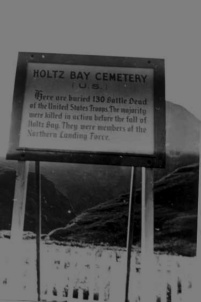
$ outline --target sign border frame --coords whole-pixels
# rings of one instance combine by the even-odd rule
[[[89,55],[69,54],[37,53],[32,52],[19,52],[18,57],[14,88],[10,133],[9,147],[7,152],[6,159],[12,160],[41,161],[57,162],[76,163],[90,164],[113,165],[158,168],[165,168],[165,152],[166,132],[165,127],[166,123],[165,108],[165,63],[164,59],[146,58],[121,57]],[[28,63],[43,63],[69,65],[103,66],[114,67],[141,68],[150,68],[154,70],[154,145],[154,155],[113,152],[96,152],[40,149],[18,148],[19,144],[20,131],[24,98],[27,66]]]

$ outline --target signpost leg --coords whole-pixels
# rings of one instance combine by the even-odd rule
[[[137,169],[133,167],[131,169],[130,194],[129,199],[129,213],[128,222],[127,241],[127,262],[126,281],[125,300],[125,302],[129,302],[128,295],[129,297],[129,285],[130,273],[131,253],[133,239],[134,225],[134,207],[135,203],[136,187],[136,181]]]
[[[196,254],[197,258],[201,259],[201,126],[200,128],[200,143],[199,160],[199,179],[198,196],[198,207],[197,224],[197,245]]]
[[[197,220],[197,237],[196,256],[196,261],[193,263],[195,264],[193,273],[194,275],[193,284],[192,282],[193,296],[193,301],[198,302],[200,298],[201,292],[201,246],[201,125],[200,128],[200,135],[199,154],[199,174],[198,193],[198,201]]]
[[[29,162],[25,161],[18,161],[17,166],[17,170],[15,188],[14,198],[13,211],[12,217],[11,234],[11,242],[19,244],[23,237],[24,220],[25,214],[26,197],[27,191],[27,184],[28,176]]]
[[[37,202],[36,221],[36,240],[37,258],[36,262],[37,278],[37,287],[38,301],[42,300],[41,299],[41,275],[40,268],[41,260],[40,262],[41,252],[41,209],[41,181],[40,166],[40,162],[36,161],[38,162],[35,162],[35,166],[36,182],[37,198]]]
[[[21,297],[21,279],[20,275],[22,274],[21,268],[22,269],[21,263],[22,247],[23,231],[24,227],[25,209],[26,203],[27,187],[28,173],[29,163],[25,161],[18,161],[17,166],[15,188],[14,197],[12,218],[11,231],[11,247],[10,251],[9,272],[9,288],[10,288],[9,292],[11,299],[16,299]]]
[[[141,301],[146,302],[153,302],[154,300],[153,285],[154,287],[154,208],[153,201],[154,197],[153,190],[154,179],[153,174],[153,169],[149,168],[142,168],[142,210],[141,247]]]

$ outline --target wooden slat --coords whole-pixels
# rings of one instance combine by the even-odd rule
[[[182,298],[182,302],[189,302],[189,288],[188,271],[188,263],[186,258],[181,257],[180,264],[181,262],[181,282]]]
[[[178,272],[176,258],[174,255],[172,258],[171,264],[171,268],[170,275],[171,279],[170,283],[171,287],[171,302],[176,301],[177,297],[178,287]]]
[[[95,276],[95,252],[94,250],[91,254],[90,270],[89,283],[89,301],[93,301],[94,292]]]
[[[126,269],[127,257],[126,253],[123,253],[120,262],[114,261],[114,258],[113,261],[113,265],[111,277],[111,281],[110,300],[112,302],[116,302],[118,298],[118,301],[125,301],[125,289],[126,273]]]
[[[136,266],[136,252],[134,252],[136,251],[132,252],[131,257],[131,262],[130,279],[130,284],[128,297],[129,301],[135,301],[137,298],[137,283]]]
[[[167,302],[167,256],[165,255],[163,255],[161,263],[161,302]]]

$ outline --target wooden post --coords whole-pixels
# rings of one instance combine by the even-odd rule
[[[20,299],[21,295],[22,295],[21,288],[22,263],[22,257],[21,259],[22,251],[22,244],[24,224],[25,212],[26,201],[27,189],[28,173],[29,163],[25,161],[18,161],[17,166],[15,188],[14,197],[12,218],[11,231],[11,247],[9,251],[8,251],[10,259],[9,262],[9,270],[8,268],[9,274],[9,295],[10,299]]]
[[[199,155],[199,178],[198,195],[198,207],[197,224],[197,243],[196,256],[200,258],[198,259],[201,260],[201,125],[200,128],[200,138]]]
[[[127,241],[127,262],[126,281],[125,298],[125,302],[129,302],[128,295],[129,297],[129,287],[130,273],[131,253],[133,239],[134,227],[134,209],[136,193],[136,179],[137,173],[136,168],[132,167],[131,170],[130,192],[129,201],[129,211],[128,222]]]
[[[148,169],[142,168],[142,210],[141,243],[141,290],[142,288],[141,297],[141,301],[146,302],[154,302],[153,288],[154,282],[153,284],[154,278],[154,208],[153,201],[154,197],[153,190],[154,180],[153,173],[153,169],[147,168]]]
[[[200,126],[200,133],[199,152],[199,174],[198,193],[198,201],[197,220],[197,237],[196,256],[196,261],[193,263],[195,264],[193,273],[194,275],[192,286],[193,291],[193,295],[192,299],[197,302],[199,301],[201,294],[201,124]]]
[[[42,300],[41,299],[41,273],[40,269],[41,261],[41,244],[40,246],[41,240],[41,183],[40,166],[40,162],[36,161],[35,164],[36,184],[37,198],[37,202],[36,221],[36,246],[37,254],[36,261],[37,281],[37,287],[38,301]]]
[[[11,232],[11,239],[12,243],[20,244],[21,241],[23,237],[24,220],[25,214],[26,197],[27,193],[28,169],[29,171],[29,162],[25,161],[18,161],[17,166],[17,170],[15,188],[12,219]]]

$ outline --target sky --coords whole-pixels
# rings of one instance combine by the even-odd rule
[[[14,83],[18,52],[23,51],[34,52],[117,56],[123,56],[149,58],[165,58],[166,100],[183,106],[201,120],[200,82],[201,60],[201,21],[200,17],[201,5],[201,0],[177,0],[159,1],[152,0],[146,1],[106,0],[69,0],[0,0],[0,90],[1,94],[0,101],[0,156],[5,156],[8,148]]]

